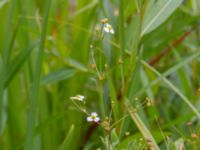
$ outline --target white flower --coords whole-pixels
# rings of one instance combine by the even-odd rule
[[[78,95],[70,97],[71,100],[74,100],[83,101],[85,97],[82,95]]]
[[[114,34],[115,33],[113,28],[110,24],[106,23],[104,26],[104,31],[108,33]]]
[[[87,117],[87,121],[90,122],[99,122],[100,120],[100,118],[99,118],[97,113],[96,112],[92,112],[90,116]]]

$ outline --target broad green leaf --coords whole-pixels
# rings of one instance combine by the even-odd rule
[[[44,77],[43,78],[41,82],[42,85],[55,83],[60,81],[65,80],[69,78],[75,74],[76,72],[76,70],[72,69],[60,69],[60,70],[50,73]]]
[[[184,0],[158,0],[155,4],[150,7],[149,6],[145,12],[144,19],[142,27],[142,32],[141,34],[143,35],[148,33],[155,29],[165,21],[177,8],[183,1]]]

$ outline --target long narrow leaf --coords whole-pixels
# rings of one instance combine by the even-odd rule
[[[150,32],[155,29],[165,21],[177,8],[183,1],[184,0],[158,0],[153,6],[148,8],[145,13],[144,20],[142,27],[142,35],[143,35]]]
[[[10,55],[11,48],[10,50],[11,46],[12,48],[11,43],[12,45],[11,38],[12,21],[12,20],[14,13],[14,9],[15,3],[16,2],[12,1],[9,11],[9,15],[8,17],[6,29],[5,32],[6,30],[6,35],[4,43],[3,55],[1,68],[0,73],[0,81],[1,79],[0,86],[0,133],[1,135],[2,127],[3,110],[3,107],[4,91],[4,87],[6,72],[8,68],[8,62]]]
[[[160,149],[157,144],[155,140],[151,134],[151,133],[145,125],[139,116],[134,110],[131,106],[131,105],[128,101],[128,99],[126,105],[126,106],[129,113],[132,119],[133,120],[137,127],[140,131],[144,137],[150,145],[152,149],[158,150]]]
[[[75,74],[76,72],[76,70],[74,69],[61,69],[57,71],[49,74],[44,77],[43,78],[41,81],[41,83],[42,85],[55,83],[60,81],[65,80],[69,78]]]
[[[9,70],[7,70],[7,75],[5,81],[4,87],[7,87],[9,83],[10,83],[21,67],[29,57],[32,51],[36,45],[38,43],[36,43],[32,45],[28,48],[29,49],[24,51],[24,49],[13,61],[9,66]]]
[[[34,131],[35,124],[36,118],[36,102],[38,98],[40,82],[40,77],[42,64],[42,60],[44,51],[44,45],[46,37],[47,28],[49,9],[51,4],[51,0],[48,0],[47,3],[45,11],[43,23],[42,28],[40,43],[39,48],[38,54],[37,61],[35,65],[35,69],[34,76],[33,85],[31,90],[30,105],[29,111],[28,114],[28,120],[26,137],[25,144],[25,150],[30,150],[33,148],[32,145],[34,137],[33,131]]]
[[[68,133],[65,138],[65,139],[60,148],[60,150],[65,150],[70,149],[71,146],[70,145],[73,137],[74,129],[74,125],[71,125],[71,127],[68,132]]]
[[[176,93],[177,93],[188,106],[196,115],[200,120],[200,115],[199,111],[195,108],[188,98],[180,92],[180,90],[176,87],[167,79],[162,75],[155,69],[148,64],[144,61],[141,61],[142,64],[153,72],[160,77],[161,77],[164,82]]]

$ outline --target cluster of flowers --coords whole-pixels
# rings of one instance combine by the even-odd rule
[[[100,21],[103,23],[104,27],[104,32],[114,34],[115,32],[112,26],[112,24],[111,26],[108,22],[108,20],[109,19],[105,18]]]
[[[101,18],[101,22],[103,25],[103,31],[106,33],[114,34],[115,32],[112,26],[112,24],[111,26],[108,22],[108,19],[106,18],[102,19]],[[84,109],[84,112],[88,115],[87,120],[89,122],[94,122],[98,123],[100,120],[100,116],[99,118],[97,112],[93,112],[90,114],[88,114]],[[85,97],[82,95],[78,95],[70,97],[71,100],[75,101],[79,101],[84,102]],[[94,45],[90,45],[90,48],[94,47],[92,46]]]
[[[96,122],[96,123],[100,121],[100,118],[99,118],[97,113],[96,112],[92,112],[89,116],[88,114],[87,121],[90,122]],[[79,101],[84,102],[85,97],[82,95],[78,95],[70,97],[71,100],[75,100]]]

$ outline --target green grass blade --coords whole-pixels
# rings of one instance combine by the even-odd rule
[[[142,28],[142,35],[143,35],[150,32],[156,28],[166,20],[177,8],[183,1],[184,0],[163,0],[161,1],[157,1],[153,6],[146,10],[144,18],[144,20]]]
[[[200,56],[200,52],[197,52],[195,53],[179,63],[172,67],[162,74],[163,77],[165,77],[169,75],[182,67],[188,63],[189,63],[193,60]],[[159,77],[155,80],[154,80],[148,84],[148,85],[143,88],[138,92],[134,95],[137,96],[138,96],[145,92],[146,90],[156,84],[161,80],[162,80],[162,77]]]
[[[107,75],[107,79],[110,92],[110,96],[112,101],[111,104],[112,102],[112,107],[115,120],[118,120],[119,114],[119,105],[118,107],[119,103],[116,96],[117,96],[117,94],[114,86],[113,81],[111,77],[111,75],[109,72]]]
[[[45,44],[46,34],[47,30],[48,16],[51,3],[51,0],[48,0],[46,6],[43,23],[42,24],[42,29],[40,42],[38,54],[37,61],[35,65],[35,69],[33,83],[31,90],[30,105],[28,115],[28,120],[26,137],[25,144],[25,150],[30,150],[32,149],[32,145],[34,137],[33,131],[34,131],[35,124],[36,118],[36,102],[38,98],[40,83],[40,79],[42,63],[43,56]]]
[[[71,59],[67,59],[66,62],[70,67],[74,68],[83,72],[88,72],[88,68],[83,64],[75,60],[70,58]]]
[[[188,106],[196,115],[198,118],[199,119],[200,119],[200,115],[199,111],[195,108],[188,98],[180,92],[180,90],[176,87],[167,79],[155,69],[148,64],[144,61],[141,61],[142,64],[157,75],[162,78],[163,81],[176,93],[177,93]]]
[[[65,138],[63,143],[62,144],[60,148],[60,150],[65,150],[70,149],[71,146],[70,145],[73,137],[74,129],[74,125],[71,125],[70,129],[69,129],[68,133]]]
[[[11,5],[9,10],[9,14],[8,18],[5,32],[6,34],[4,43],[4,48],[2,54],[3,58],[2,56],[2,66],[0,72],[0,82],[1,80],[0,85],[0,135],[2,131],[2,126],[3,110],[3,103],[4,91],[4,87],[6,72],[8,68],[8,62],[10,54],[10,48],[12,47],[11,44],[11,34],[12,24],[12,20],[14,12],[14,8],[15,4],[14,1],[11,1]]]
[[[151,133],[143,122],[139,116],[134,110],[131,105],[128,101],[127,99],[126,106],[128,111],[133,121],[136,125],[137,127],[140,131],[144,137],[146,141],[147,139],[148,143],[152,143],[150,145],[152,149],[158,150],[160,149],[157,144]]]
[[[76,70],[72,69],[61,69],[52,73],[50,73],[44,77],[43,78],[41,81],[41,83],[42,85],[55,83],[61,81],[65,80],[73,76],[76,72]]]
[[[141,79],[144,86],[150,85],[149,84],[149,80],[147,75],[144,69],[142,68],[141,67],[140,73]],[[151,88],[148,88],[146,91],[146,92],[148,96],[151,100],[154,100],[154,96],[153,92]]]
[[[82,8],[76,11],[76,14],[75,12],[74,17],[85,12],[86,11],[94,7],[98,4],[98,1],[97,0],[93,0],[93,1]]]
[[[124,3],[124,0],[120,0],[119,3],[119,32],[120,46],[120,50],[119,59],[122,60],[125,49],[125,39],[124,24],[124,9],[123,11],[124,7],[123,9],[124,5],[123,7]],[[124,77],[125,79],[124,74],[124,69],[123,64],[120,64],[121,81],[122,85],[122,90],[123,90],[125,85],[123,84],[125,84]]]
[[[21,67],[26,61],[29,57],[32,51],[35,47],[37,43],[32,45],[26,50],[24,50],[17,56],[16,57],[13,61],[9,66],[10,69],[7,71],[7,75],[5,81],[4,88],[7,87],[14,77],[18,72]]]

